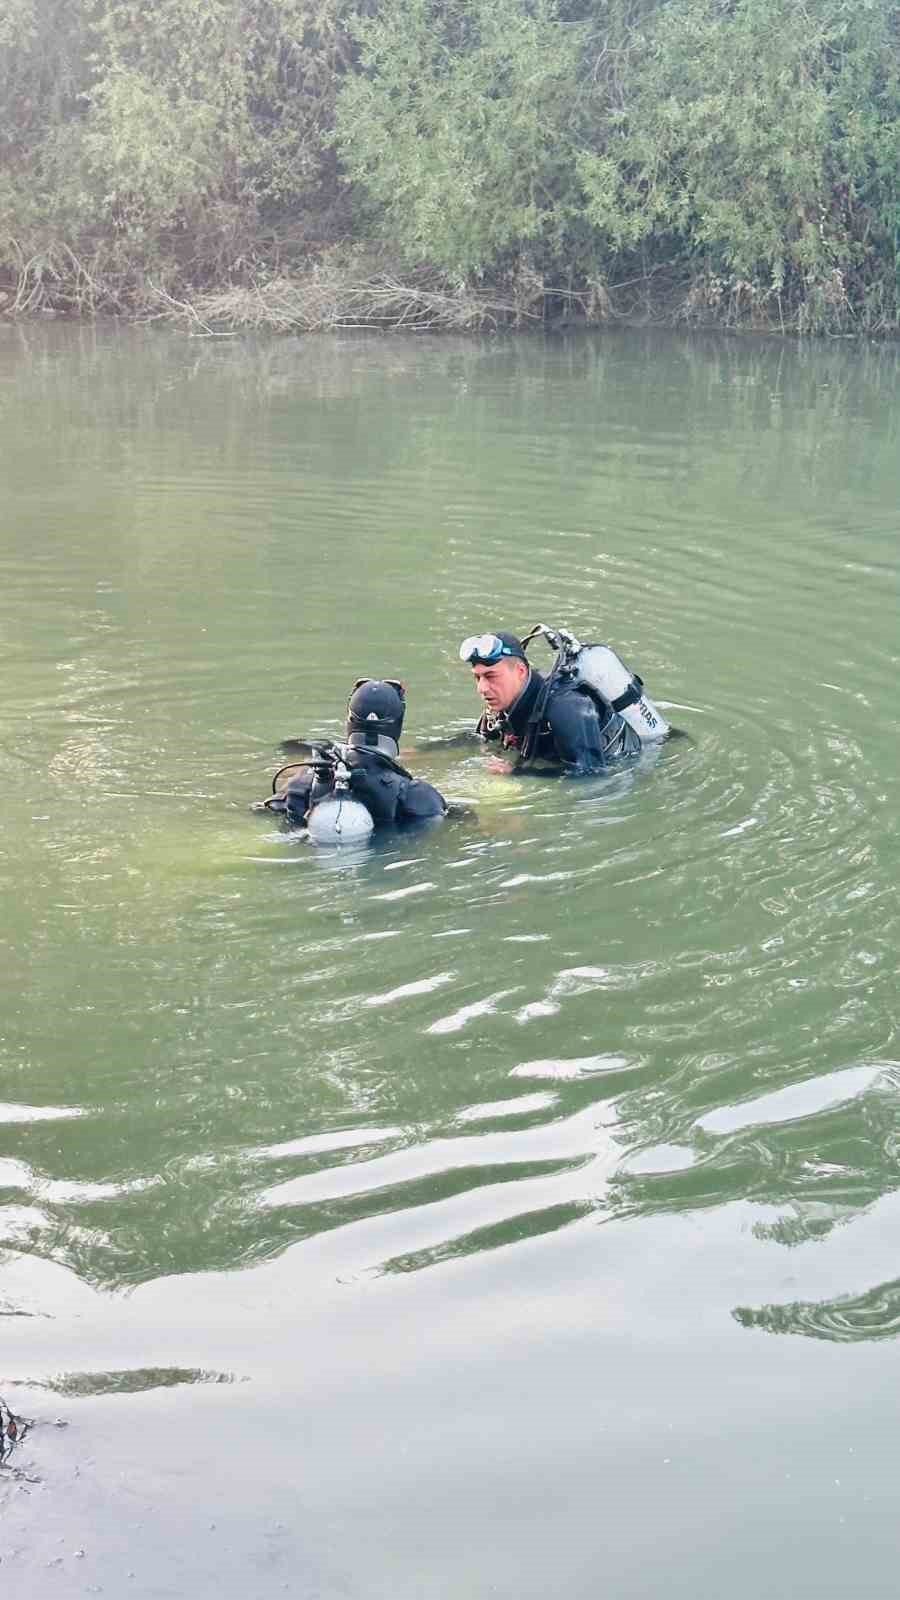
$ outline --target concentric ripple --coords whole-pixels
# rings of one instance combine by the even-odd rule
[[[47,329],[42,362],[5,351],[15,455],[0,605],[5,686],[0,773],[16,846],[0,864],[4,894],[0,1240],[68,1264],[101,1286],[262,1261],[315,1236],[346,1232],[374,1275],[409,1274],[608,1222],[751,1207],[752,1239],[776,1261],[795,1243],[825,1243],[896,1187],[897,732],[896,363],[882,356],[614,336],[564,343],[379,342],[201,349],[113,334],[90,349]],[[576,784],[497,777],[459,736],[478,711],[455,641],[472,629],[543,620],[613,642],[683,735],[611,776]],[[408,682],[407,761],[461,805],[443,829],[350,853],[319,852],[246,808],[267,790],[282,737],[337,733],[348,685],[362,672],[397,673]],[[894,1324],[888,1309],[834,1296],[827,1315],[861,1330]],[[779,1327],[808,1318],[803,1303],[739,1315],[746,1326]],[[71,405],[90,378],[91,415]]]

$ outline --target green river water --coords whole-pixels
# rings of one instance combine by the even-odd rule
[[[896,1594],[900,1298],[900,1045],[897,1038],[900,365],[894,350],[613,333],[556,341],[355,338],[255,343],[57,325],[0,326],[0,893],[0,1397],[37,1424],[0,1473],[3,1593],[307,1600],[718,1600]],[[477,749],[429,744],[474,720],[477,698],[455,652],[464,634],[541,620],[611,640],[688,735],[628,772],[578,785],[492,776]],[[350,683],[364,673],[407,681],[409,764],[471,810],[426,835],[390,838],[359,854],[320,852],[248,809],[267,790],[283,736],[336,733]]]

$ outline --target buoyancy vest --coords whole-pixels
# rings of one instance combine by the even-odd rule
[[[446,814],[447,807],[443,796],[429,784],[415,778],[397,761],[384,752],[344,745],[330,748],[335,760],[340,759],[349,773],[349,797],[365,806],[377,826]],[[294,826],[303,826],[313,808],[334,795],[334,762],[327,760],[310,763],[297,763],[276,776],[270,809],[282,811]]]
[[[506,749],[519,752],[518,769],[526,768],[538,761],[548,761],[576,773],[601,770],[613,760],[639,752],[640,740],[627,723],[598,692],[585,683],[574,683],[569,674],[553,672],[546,676],[534,668],[518,700],[504,714],[485,713],[478,727],[483,737],[498,739]]]

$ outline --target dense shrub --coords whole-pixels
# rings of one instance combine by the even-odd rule
[[[876,258],[876,276],[895,276],[897,204],[900,199],[897,7],[880,0],[733,0],[681,0],[658,8],[630,57],[622,104],[611,111],[598,105],[595,139],[579,158],[587,216],[614,249],[646,245],[654,258],[689,260],[712,296],[728,291],[758,311],[783,317],[790,306],[823,326],[862,314],[861,295]]]
[[[549,0],[394,0],[376,18],[357,24],[364,70],[346,77],[338,99],[337,141],[348,173],[369,191],[390,234],[414,256],[427,257],[451,273],[470,274],[494,268],[504,258],[537,244],[559,258],[578,211],[572,90],[576,80],[584,27],[562,23]]]
[[[7,306],[136,307],[149,301],[285,282],[335,243],[360,246],[396,284],[438,272],[442,295],[504,284],[503,305],[553,306],[556,292],[587,314],[627,308],[629,291],[670,316],[821,330],[895,330],[900,319],[900,10],[892,0],[8,0],[0,16],[0,270]]]

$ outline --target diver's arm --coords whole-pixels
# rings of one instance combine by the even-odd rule
[[[285,738],[278,744],[277,748],[280,754],[293,757],[299,760],[313,759],[315,754],[314,749],[310,742],[296,738]]]
[[[350,777],[350,791],[354,799],[361,801],[368,809],[376,822],[408,821],[444,816],[447,809],[443,796],[430,784],[393,771],[384,771],[367,763],[353,766]]]
[[[309,809],[312,790],[316,780],[315,770],[308,768],[300,768],[290,779],[283,793],[284,810],[290,821],[296,825],[302,825],[305,821]]]
[[[448,809],[446,801],[437,789],[425,781],[413,779],[407,783],[400,797],[398,810],[403,820],[417,820],[445,816]]]
[[[547,779],[563,775],[565,770],[561,764],[550,762],[543,758],[536,765],[528,764],[524,765],[501,758],[492,758],[488,765],[490,770],[499,773],[506,774],[519,778]]]
[[[273,794],[263,801],[255,802],[250,809],[257,811],[266,810],[281,816],[288,814],[292,822],[302,822],[308,809],[311,790],[315,780],[315,772],[309,768],[299,767],[289,778],[287,782],[278,785],[278,776]]]

